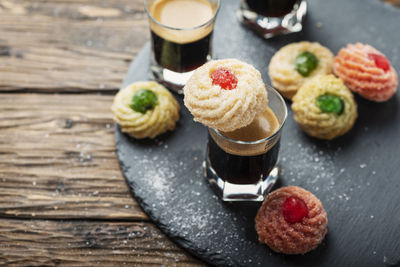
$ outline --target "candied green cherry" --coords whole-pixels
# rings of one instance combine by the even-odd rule
[[[313,53],[306,51],[301,53],[296,57],[295,62],[295,69],[304,77],[308,77],[313,70],[317,68],[319,60],[318,59]]]
[[[338,115],[342,114],[344,110],[344,103],[342,99],[336,95],[324,94],[325,95],[320,95],[317,99],[317,104],[320,109],[323,113],[335,113]]]
[[[135,111],[144,114],[149,110],[153,109],[158,103],[158,99],[156,94],[152,91],[148,89],[139,89],[134,95],[131,101],[130,107]]]

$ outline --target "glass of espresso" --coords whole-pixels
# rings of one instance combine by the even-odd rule
[[[213,128],[209,128],[208,142],[207,146],[206,159],[204,163],[204,174],[216,191],[223,201],[262,201],[277,180],[279,173],[279,168],[276,164],[278,159],[281,131],[287,116],[287,110],[285,102],[278,92],[271,87],[267,87],[269,101],[269,105],[263,113],[257,116],[251,124],[243,128],[230,132],[221,132]]]
[[[240,7],[237,13],[238,19],[245,25],[252,29],[265,38],[269,38],[279,34],[285,34],[302,31],[302,25],[303,19],[307,11],[307,5],[305,0],[242,0]]]
[[[152,55],[151,70],[154,79],[176,92],[182,93],[182,89],[188,79],[194,70],[206,62],[211,59],[211,55],[212,35],[217,12],[219,8],[219,0],[144,0],[146,9],[149,19],[151,34]]]

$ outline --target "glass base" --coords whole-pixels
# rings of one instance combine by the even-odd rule
[[[151,65],[151,70],[152,78],[161,84],[162,84],[172,91],[179,94],[183,94],[183,88],[186,83],[191,76],[193,72],[193,71],[186,72],[182,73],[172,71],[155,65],[153,65],[152,67]]]
[[[220,198],[224,201],[263,201],[265,197],[271,190],[278,178],[280,173],[280,167],[276,166],[273,168],[269,175],[264,181],[260,180],[257,184],[233,184],[223,180],[219,177],[215,171],[207,161],[203,161],[203,173],[205,177],[216,191]]]
[[[306,14],[307,10],[307,4],[305,0],[301,0],[298,5],[297,3],[291,12],[284,16],[280,17],[265,17],[256,13],[248,8],[243,0],[237,14],[238,19],[245,25],[254,30],[259,34],[265,38],[270,38],[276,35],[283,34],[298,32],[302,30],[302,23],[303,19]]]

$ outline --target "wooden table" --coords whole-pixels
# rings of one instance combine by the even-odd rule
[[[204,266],[201,262],[189,255],[166,237],[149,219],[132,196],[120,170],[115,148],[113,123],[110,110],[113,97],[119,87],[131,61],[149,38],[148,24],[142,0],[36,0],[0,0],[0,265],[14,266],[31,265],[103,266],[118,265],[136,266],[151,265],[182,266]]]
[[[149,38],[148,26],[142,0],[35,0],[0,0],[0,265],[14,266],[33,265],[95,266],[101,264],[105,266],[116,265],[141,266],[146,265],[189,266],[204,266],[200,261],[192,257],[168,239],[149,219],[132,196],[120,170],[115,148],[113,122],[111,118],[110,106],[114,95],[119,87],[131,61]],[[387,0],[399,4],[400,0]]]

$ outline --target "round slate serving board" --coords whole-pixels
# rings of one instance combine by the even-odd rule
[[[116,127],[116,144],[122,170],[136,198],[144,210],[167,235],[188,251],[209,263],[220,266],[400,266],[400,114],[399,93],[389,101],[381,104],[369,102],[358,97],[359,117],[353,129],[347,135],[330,142],[316,140],[305,135],[294,122],[291,110],[283,131],[280,156],[282,174],[275,188],[285,185],[299,185],[311,191],[320,198],[328,214],[328,233],[322,244],[315,250],[305,255],[289,256],[274,253],[266,246],[258,243],[253,220],[261,203],[224,203],[217,198],[202,175],[201,165],[204,158],[207,135],[206,128],[192,121],[192,117],[183,105],[181,96],[175,95],[182,107],[180,120],[175,131],[165,134],[154,140],[135,140],[125,135]],[[262,72],[264,80],[268,83],[267,66],[270,58],[277,49],[288,43],[302,40],[317,41],[328,47],[335,53],[348,43],[360,42],[369,43],[387,55],[396,69],[400,71],[400,10],[376,0],[308,0],[309,9],[304,30],[300,33],[264,40],[240,25],[235,16],[239,1],[223,0],[214,35],[214,58],[237,58],[252,64]],[[147,44],[133,62],[122,86],[138,80],[147,80],[151,47]]]

